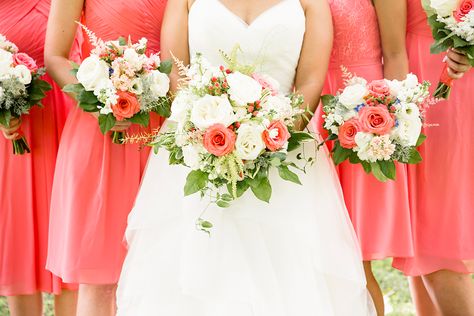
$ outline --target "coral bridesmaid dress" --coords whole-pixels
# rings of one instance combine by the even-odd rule
[[[425,275],[442,269],[446,269],[462,273],[474,273],[474,267],[474,147],[472,136],[474,132],[474,71],[472,70],[461,79],[455,82],[449,101],[436,104],[427,114],[427,123],[438,125],[424,129],[428,139],[420,150],[424,160],[421,164],[409,167],[410,194],[415,238],[415,258],[396,259],[394,265],[408,275]],[[430,46],[433,41],[420,0],[408,0],[408,26],[407,43],[410,62],[410,69],[422,79],[433,83],[433,91],[436,86],[443,67],[443,55],[430,55]]]
[[[50,198],[59,140],[67,114],[73,103],[53,82],[49,77],[45,75],[44,79],[51,83],[53,88],[42,102],[44,108],[34,107],[28,115],[22,118],[22,128],[31,148],[31,153],[20,156],[13,156],[11,142],[0,135],[0,295],[25,295],[41,291],[59,294],[65,286],[58,277],[53,276],[45,267],[47,253]],[[40,67],[44,66],[43,55],[44,41],[50,4],[50,0],[18,0],[16,1],[0,1],[0,33],[16,44],[21,52],[27,53],[36,60]],[[79,46],[75,45],[73,52],[77,54]]]
[[[366,174],[361,166],[345,162],[338,166],[338,171],[347,207],[361,245],[364,260],[373,260],[396,256],[408,256],[412,254],[412,236],[408,198],[407,172],[405,167],[397,164],[397,181],[379,182],[375,177]],[[333,16],[334,32],[334,45],[325,88],[322,94],[335,94],[340,89],[344,87],[341,66],[346,67],[349,71],[370,81],[383,78],[382,54],[376,12],[370,0],[329,0]],[[322,135],[326,134],[322,128],[322,108],[319,107],[314,121]]]
[[[128,214],[132,208],[149,154],[149,148],[140,149],[138,145],[121,145],[113,144],[110,135],[102,135],[99,129],[97,119],[76,107],[69,117],[65,127],[58,155],[58,161],[54,180],[52,200],[49,250],[47,268],[67,282],[94,284],[112,284],[117,283],[126,251],[123,240]],[[99,37],[105,40],[114,40],[121,36],[131,35],[133,42],[143,37],[149,38],[149,52],[158,52],[160,29],[166,1],[162,0],[139,0],[135,1],[113,0],[86,0],[84,8],[84,23]],[[159,118],[155,117],[149,128],[144,129],[134,125],[128,133],[149,131],[159,125]],[[86,39],[83,48],[83,57],[88,56],[90,48]]]

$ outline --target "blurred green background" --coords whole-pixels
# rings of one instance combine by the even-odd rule
[[[391,260],[386,260],[384,261],[380,261],[374,262],[374,271],[380,283],[385,296],[387,316],[413,316],[415,315],[408,288],[408,284],[406,278],[399,272],[391,268]],[[53,316],[53,304],[51,296],[47,295],[45,297],[45,316]],[[8,316],[9,314],[5,298],[0,296],[0,316]]]

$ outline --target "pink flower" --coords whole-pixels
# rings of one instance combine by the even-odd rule
[[[454,14],[455,19],[459,22],[461,22],[463,17],[465,17],[473,8],[473,0],[463,0],[458,8]]]
[[[214,124],[207,129],[204,135],[203,143],[206,150],[210,153],[214,155],[219,157],[224,156],[228,154],[234,150],[236,139],[236,134],[231,130],[222,124]]]
[[[15,65],[23,65],[27,67],[31,72],[36,72],[38,69],[38,67],[35,61],[28,55],[24,53],[17,53],[13,55],[13,60]]]
[[[123,121],[125,119],[130,118],[140,111],[140,106],[135,94],[128,92],[118,91],[117,95],[118,95],[119,99],[118,99],[117,103],[111,106],[113,113],[114,117],[119,121]]]
[[[385,81],[386,80],[375,80],[368,85],[368,89],[373,96],[377,98],[383,98],[389,96],[390,96],[390,88]]]
[[[271,92],[272,96],[274,96],[278,95],[278,88],[279,90],[278,83],[274,79],[268,76],[256,73],[254,73],[253,75],[252,73],[252,78],[258,82],[261,85],[263,89],[267,89]]]
[[[267,129],[263,131],[262,137],[265,144],[268,149],[273,152],[282,149],[290,137],[291,136],[286,126],[283,122],[279,121],[274,121],[269,125]]]
[[[379,135],[383,135],[388,134],[395,124],[393,117],[385,106],[366,106],[361,109],[359,113],[359,123],[360,121],[362,131]]]
[[[343,148],[351,149],[357,146],[355,139],[356,134],[361,130],[360,122],[356,119],[354,118],[345,122],[339,129],[339,134],[338,136],[340,144]]]

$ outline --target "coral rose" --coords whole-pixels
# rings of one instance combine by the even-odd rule
[[[394,126],[395,122],[392,116],[384,106],[367,106],[363,107],[359,113],[359,121],[361,125],[362,131],[379,135],[384,135],[389,133]]]
[[[359,121],[354,118],[347,121],[339,128],[339,132],[338,136],[340,144],[343,148],[351,149],[357,146],[357,145],[355,141],[355,137],[357,133],[361,131],[361,127]]]
[[[219,157],[224,156],[230,153],[234,150],[236,139],[236,134],[231,130],[222,124],[214,124],[207,129],[204,135],[203,143],[206,150],[210,153],[214,155]]]
[[[128,92],[118,91],[117,96],[118,94],[118,99],[117,103],[111,106],[113,113],[114,117],[119,121],[130,118],[140,111],[140,106],[135,94]]]
[[[283,122],[279,121],[274,121],[268,126],[266,130],[264,130],[262,135],[264,143],[269,150],[273,152],[282,149],[285,145],[290,137],[291,136],[286,126]]]
[[[28,55],[24,53],[17,53],[13,55],[13,61],[15,65],[23,65],[27,67],[30,72],[34,72],[38,70],[38,67],[36,63],[33,58],[32,58]]]
[[[458,8],[454,14],[455,19],[459,22],[461,22],[462,18],[466,16],[473,8],[473,0],[463,0]]]
[[[368,88],[370,92],[374,97],[379,98],[383,98],[390,95],[390,88],[387,83],[383,80],[375,80],[368,85]]]

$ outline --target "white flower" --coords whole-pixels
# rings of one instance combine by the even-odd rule
[[[262,104],[262,108],[261,113],[265,115],[269,114],[272,115],[273,119],[278,120],[286,118],[291,118],[293,115],[293,109],[291,105],[291,100],[287,97],[278,95],[280,96],[270,96],[266,98]]]
[[[196,97],[193,94],[186,90],[181,90],[176,96],[172,103],[171,108],[171,115],[169,118],[170,121],[173,121],[183,125],[188,118],[188,116]]]
[[[264,126],[249,123],[245,123],[240,126],[237,132],[238,133],[235,146],[236,148],[236,153],[238,157],[244,160],[255,160],[266,147],[262,137],[262,134],[264,130]]]
[[[404,87],[408,89],[412,89],[416,88],[419,84],[419,82],[418,78],[415,74],[409,73],[411,74],[408,74],[406,79],[402,82]]]
[[[422,122],[420,117],[420,113],[419,109],[417,105],[413,103],[401,103],[396,105],[396,115],[398,126],[395,127],[391,134],[392,139],[396,139],[401,145],[406,146],[415,146],[420,135],[422,127]]]
[[[170,88],[170,81],[169,77],[165,74],[157,70],[154,70],[149,73],[147,77],[150,82],[150,89],[154,96],[155,97],[162,97],[166,96]]]
[[[201,129],[205,129],[212,125],[219,123],[225,125],[223,126],[228,126],[235,122],[235,116],[231,105],[228,99],[227,95],[217,96],[206,95],[194,103],[191,113],[191,117],[190,120],[197,128]]]
[[[136,70],[140,70],[142,68],[143,64],[142,58],[140,56],[133,48],[129,48],[125,49],[123,57],[126,62],[134,69]]]
[[[182,147],[184,163],[189,167],[194,170],[198,170],[200,168],[201,156],[201,155],[204,151],[204,149],[202,145],[194,144],[189,144]]]
[[[0,78],[4,78],[8,76],[10,73],[12,67],[11,66],[13,62],[13,56],[10,52],[0,49]]]
[[[30,70],[24,65],[17,65],[12,71],[12,75],[18,78],[18,79],[22,84],[26,85],[30,84],[32,80],[32,76]]]
[[[402,88],[403,84],[401,81],[397,80],[389,80],[385,79],[385,81],[389,87],[390,89],[390,94],[396,97],[397,97]]]
[[[134,78],[131,83],[130,92],[131,92],[137,95],[141,95],[143,92],[143,86],[142,79],[140,78]]]
[[[239,72],[235,72],[227,76],[227,81],[229,85],[229,93],[230,97],[236,104],[240,106],[244,106],[248,104],[248,103],[252,103],[260,99],[262,94],[262,86],[254,79]]]
[[[456,9],[458,4],[458,1],[448,0],[431,0],[431,4],[430,2],[431,7],[435,10],[437,14],[443,17],[451,16]]]
[[[4,95],[4,91],[2,87],[0,87],[0,99],[1,101]]]
[[[113,112],[111,106],[117,103],[118,99],[117,91],[113,84],[110,80],[104,80],[97,85],[93,92],[97,97],[100,103],[104,104],[100,109],[100,114],[106,115]]]
[[[360,84],[356,84],[351,86],[346,87],[340,95],[339,98],[339,102],[343,105],[349,109],[353,109],[364,102],[364,97],[367,95],[368,91],[365,85]]]
[[[96,87],[109,79],[109,68],[106,62],[100,59],[96,55],[92,55],[84,60],[80,66],[78,71],[77,76],[78,81],[82,84],[87,91],[94,91]]]
[[[359,150],[365,150],[369,145],[374,136],[372,134],[363,132],[358,132],[355,137],[354,139],[356,143]]]

